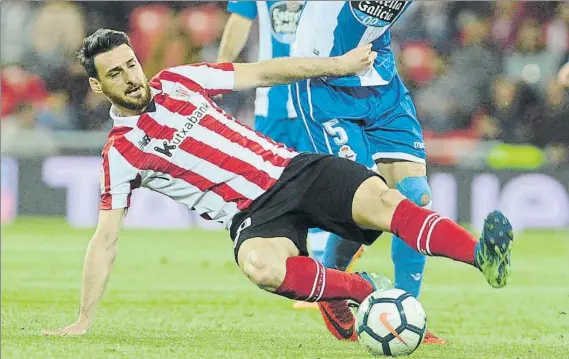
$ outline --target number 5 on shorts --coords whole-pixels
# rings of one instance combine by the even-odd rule
[[[326,131],[330,136],[334,137],[334,141],[336,145],[340,146],[348,142],[348,137],[347,133],[342,127],[338,126],[339,122],[337,119],[335,119],[322,123]]]

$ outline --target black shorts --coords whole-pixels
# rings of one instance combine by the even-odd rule
[[[291,239],[302,255],[308,255],[306,241],[308,228],[318,228],[338,235],[345,239],[367,245],[373,243],[382,232],[362,229],[355,224],[352,215],[352,202],[356,191],[363,182],[371,177],[377,176],[381,178],[377,173],[354,161],[329,155],[303,153],[294,158],[286,168],[275,185],[252,203],[248,209],[237,214],[233,219],[229,234],[234,242],[235,259],[242,243],[248,239],[256,237],[266,238],[277,237],[285,237]]]

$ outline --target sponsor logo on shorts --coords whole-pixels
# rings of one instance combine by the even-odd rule
[[[342,145],[338,153],[338,156],[341,158],[345,158],[354,161],[356,160],[357,154],[353,151],[349,145]]]
[[[423,142],[414,142],[414,148],[417,149],[425,149],[425,143]]]
[[[272,33],[274,38],[281,43],[292,44],[295,39],[295,35],[303,5],[301,2],[297,3],[297,6],[287,6],[287,1],[282,1],[276,3],[270,7],[269,12]]]
[[[251,217],[247,217],[239,226],[236,231],[236,233],[234,241],[234,248],[237,246],[239,237],[242,231],[247,228],[251,226],[252,220],[251,222]]]
[[[350,7],[353,14],[360,23],[367,26],[378,27],[382,27],[390,25],[405,9],[407,6],[408,1],[350,1]]]

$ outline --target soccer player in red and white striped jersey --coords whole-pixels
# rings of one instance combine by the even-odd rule
[[[111,116],[115,124],[103,153],[103,174],[104,184],[101,208],[105,210],[128,207],[130,194],[133,189],[141,185],[170,197],[197,211],[205,218],[221,222],[228,228],[234,215],[249,206],[253,201],[273,186],[281,175],[285,167],[298,153],[269,139],[239,123],[215,104],[211,97],[235,89],[235,72],[232,63],[216,65],[202,63],[171,68],[162,71],[150,81],[149,89],[152,99],[141,115],[122,117],[116,105],[111,108]],[[143,86],[134,85],[126,92],[136,95],[145,91]]]
[[[221,222],[228,230],[232,217],[273,186],[279,178],[286,166],[298,153],[241,124],[215,104],[211,97],[238,89],[269,85],[280,77],[281,82],[290,82],[295,79],[332,74],[357,72],[367,66],[372,55],[369,49],[361,51],[344,65],[337,64],[335,69],[316,67],[290,73],[285,72],[278,76],[270,75],[275,69],[266,67],[264,72],[256,71],[264,67],[251,64],[202,64],[185,65],[166,69],[147,82],[132,50],[127,44],[122,44],[113,51],[99,56],[97,62],[109,68],[97,82],[93,73],[91,84],[95,91],[104,93],[113,103],[110,113],[114,123],[108,142],[103,151],[102,195],[100,210],[129,208],[131,190],[143,186],[168,196],[197,211],[205,218]],[[117,59],[127,59],[122,63],[117,63]]]
[[[280,58],[252,64],[194,64],[165,69],[148,82],[124,32],[101,29],[85,39],[79,57],[88,74],[91,89],[106,96],[112,104],[111,114],[114,124],[102,153],[103,157],[99,222],[85,254],[79,319],[71,326],[44,333],[54,335],[82,335],[90,328],[96,306],[105,289],[116,253],[116,244],[132,191],[140,185],[166,195],[198,212],[205,218],[224,223],[234,242],[235,257],[242,271],[259,287],[287,298],[310,301],[351,300],[360,302],[377,288],[369,276],[362,273],[346,273],[326,268],[306,255],[306,234],[309,227],[323,228],[360,243],[371,244],[383,230],[396,233],[413,248],[426,254],[444,256],[476,266],[484,273],[488,282],[496,288],[505,285],[508,274],[511,237],[507,220],[500,214],[489,216],[490,220],[501,220],[488,230],[493,242],[476,241],[472,235],[448,219],[413,204],[395,190],[390,190],[377,174],[352,161],[328,155],[300,154],[242,125],[216,105],[211,97],[233,90],[285,84],[307,78],[327,76],[346,76],[367,70],[376,57],[370,46],[356,49],[340,57],[319,59],[301,58]]]

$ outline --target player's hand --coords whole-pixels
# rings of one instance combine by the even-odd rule
[[[89,328],[89,323],[84,321],[78,321],[73,324],[69,326],[60,329],[54,330],[46,330],[42,331],[42,335],[59,336],[78,336],[86,334]]]
[[[566,63],[560,70],[557,77],[559,84],[560,84],[565,87],[569,87],[569,63]]]
[[[342,63],[342,67],[345,69],[346,73],[345,75],[350,75],[359,73],[364,71],[370,68],[374,62],[377,56],[376,52],[372,50],[372,44],[367,44],[367,45],[356,48],[339,57],[339,59]]]

